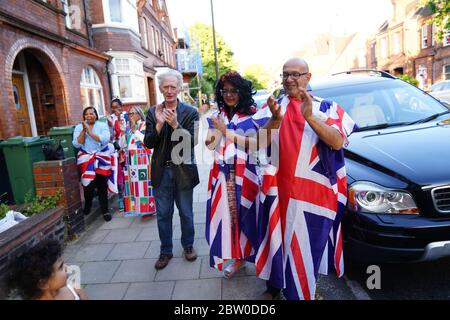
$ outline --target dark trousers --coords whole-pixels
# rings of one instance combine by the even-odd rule
[[[108,213],[108,204],[107,191],[108,193],[107,184],[107,177],[97,174],[95,179],[88,186],[84,187],[84,194],[85,202],[84,213],[87,214],[90,212],[92,205],[92,201],[94,197],[95,193],[95,188],[97,188],[98,195],[101,208],[103,214]]]
[[[267,291],[268,292],[273,296],[271,297],[274,297],[278,295],[282,289],[278,288],[275,287],[271,285],[269,281],[266,281],[266,285]]]

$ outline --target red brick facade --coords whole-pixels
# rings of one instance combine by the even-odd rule
[[[1,100],[0,107],[4,115],[0,119],[0,138],[5,139],[20,134],[17,124],[18,120],[15,108],[12,81],[13,66],[19,53],[23,52],[34,57],[38,64],[30,67],[29,73],[45,71],[40,82],[36,78],[30,84],[36,84],[32,89],[32,98],[38,135],[45,135],[50,127],[55,125],[59,126],[78,123],[81,119],[82,109],[80,94],[80,82],[82,70],[90,65],[97,73],[102,85],[105,104],[109,102],[109,88],[106,71],[106,66],[109,56],[87,47],[89,42],[84,21],[81,25],[79,30],[71,30],[65,26],[65,15],[60,7],[60,1],[51,1],[47,3],[37,0],[23,0],[21,1],[0,1],[0,72]],[[54,105],[51,110],[41,104],[40,97],[33,93],[38,92],[38,88],[51,91]],[[46,79],[50,80],[49,84],[44,83]],[[53,114],[52,121],[47,119]],[[59,6],[52,8],[52,3]],[[74,1],[82,4],[82,0]]]

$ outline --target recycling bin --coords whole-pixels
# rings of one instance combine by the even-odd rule
[[[33,163],[46,160],[42,149],[43,144],[54,144],[55,141],[46,136],[30,137],[17,136],[8,139],[0,143],[0,147],[3,151],[6,162],[7,169],[15,204],[24,203],[25,195],[30,192],[34,197],[35,191],[33,169]]]

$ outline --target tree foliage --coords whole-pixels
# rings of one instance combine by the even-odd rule
[[[244,69],[244,73],[243,76],[247,79],[253,82],[253,85],[255,89],[267,89],[269,85],[271,78],[269,74],[264,68],[262,65],[249,65]]]
[[[436,34],[438,41],[442,42],[444,33],[446,30],[450,30],[450,0],[421,0],[420,6],[428,6],[432,12],[433,16],[429,23],[431,24],[434,23],[436,28]]]
[[[189,31],[190,31],[192,42],[191,46],[197,43],[202,58],[203,68],[203,79],[211,85],[205,89],[214,88],[216,79],[215,70],[215,64],[214,49],[212,27],[208,25],[197,23],[190,27]],[[216,32],[217,55],[219,74],[219,76],[224,73],[231,70],[236,70],[237,64],[234,58],[234,54],[221,35]],[[212,91],[206,91],[203,93],[211,93]]]

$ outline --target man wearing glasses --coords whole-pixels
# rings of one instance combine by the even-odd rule
[[[282,297],[281,290],[287,299],[314,299],[318,273],[326,274],[334,268],[338,276],[343,276],[343,259],[340,223],[346,203],[346,176],[343,152],[342,148],[347,142],[347,138],[357,126],[343,109],[334,102],[311,96],[307,91],[311,75],[307,62],[300,58],[291,58],[284,64],[281,76],[286,95],[277,101],[272,95],[268,100],[268,107],[264,107],[253,116],[256,124],[260,127],[258,135],[258,149],[262,149],[269,145],[269,161],[261,167],[262,182],[260,199],[259,232],[260,243],[255,261],[257,275],[261,278],[267,280],[267,291],[274,299]],[[235,141],[242,146],[256,145],[254,137],[245,137],[227,131],[227,139]]]
[[[146,119],[146,127],[144,143],[147,148],[154,149],[151,171],[151,178],[154,190],[156,205],[159,236],[161,241],[160,256],[155,265],[156,270],[165,268],[173,256],[172,229],[172,220],[175,202],[179,211],[182,232],[181,241],[184,251],[184,257],[189,261],[196,261],[197,255],[193,248],[194,236],[193,207],[193,189],[199,182],[197,167],[195,163],[194,148],[198,141],[197,133],[199,116],[197,110],[190,106],[179,101],[178,96],[182,89],[183,77],[177,70],[170,70],[159,75],[158,79],[160,84],[159,88],[164,97],[164,102],[150,109]]]
[[[347,142],[347,138],[355,128],[355,124],[342,108],[334,102],[311,96],[307,91],[311,75],[307,62],[300,58],[291,58],[284,64],[281,76],[286,95],[277,102],[272,96],[268,100],[269,107],[260,112],[272,111],[271,116],[279,121],[279,130],[272,141],[272,158],[275,153],[278,158],[263,169],[262,202],[262,220],[271,222],[260,228],[262,241],[256,260],[257,272],[260,277],[267,280],[268,292],[275,296],[283,289],[284,296],[289,299],[314,299],[318,273],[328,274],[329,268],[334,268],[340,277],[343,273],[343,261],[340,223],[346,202],[346,175],[342,148]],[[275,200],[279,205],[272,206]]]

